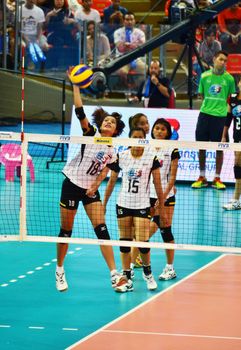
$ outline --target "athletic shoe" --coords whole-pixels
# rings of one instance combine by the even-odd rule
[[[56,277],[56,287],[58,291],[63,292],[67,290],[68,289],[68,285],[65,277],[65,272],[59,273],[56,271],[55,275]]]
[[[170,280],[176,278],[177,275],[176,274],[175,270],[172,268],[165,267],[163,270],[163,271],[159,276],[159,280],[166,280],[164,281]]]
[[[119,279],[120,279],[120,274],[116,271],[115,273],[111,275],[111,280],[112,288],[115,288]]]
[[[223,208],[226,210],[240,210],[241,208],[241,202],[237,200],[231,199],[233,200],[230,200],[227,204],[223,205]]]
[[[134,266],[134,268],[142,268],[143,266],[143,264],[140,254],[139,254],[136,259]]]
[[[152,274],[146,275],[143,272],[143,278],[146,282],[148,290],[155,290],[157,288],[157,284],[155,280],[153,275]]]
[[[219,177],[215,177],[212,183],[212,187],[218,190],[225,190],[226,188],[225,184],[221,181]]]
[[[128,291],[133,291],[134,287],[133,289],[133,283],[130,279],[128,280],[126,276],[121,276],[117,284],[116,283],[115,291],[121,293],[130,292]]]
[[[190,186],[195,189],[203,188],[208,186],[208,183],[206,178],[202,176],[198,176],[200,177]]]

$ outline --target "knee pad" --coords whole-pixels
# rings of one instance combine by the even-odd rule
[[[105,240],[110,240],[110,236],[108,232],[107,226],[105,224],[102,224],[98,225],[98,226],[94,228],[95,233],[98,239]]]
[[[131,249],[131,247],[125,246],[120,246],[120,252],[123,253],[130,253]],[[120,241],[131,241],[134,239],[126,238],[120,238]]]
[[[150,252],[150,248],[149,247],[147,248],[139,248],[140,253],[143,254],[148,254]],[[147,240],[146,242],[148,242]]]
[[[152,219],[153,222],[159,227],[160,227],[160,217],[158,216],[154,216]]]
[[[58,238],[59,237],[71,237],[72,233],[72,230],[68,231],[61,228],[60,231]]]
[[[168,226],[170,227],[160,228],[160,229],[162,237],[164,242],[166,243],[170,242],[174,240],[174,238],[172,234],[171,226]]]
[[[235,179],[241,179],[241,167],[236,165],[234,167],[234,171]]]

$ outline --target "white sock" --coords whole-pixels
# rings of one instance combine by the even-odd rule
[[[56,272],[59,273],[63,273],[64,272],[64,268],[65,267],[61,266],[56,265]]]
[[[205,170],[201,170],[200,172],[200,176],[205,177]]]
[[[166,264],[166,267],[169,269],[173,269],[173,264]]]
[[[118,270],[114,269],[110,271],[111,276],[115,275],[116,273],[117,275],[117,271]]]
[[[217,174],[216,172],[215,177],[216,178],[220,178],[220,174]]]
[[[134,269],[135,264],[133,263],[132,262],[130,268],[133,269]]]

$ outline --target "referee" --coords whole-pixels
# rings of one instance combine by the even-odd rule
[[[214,56],[213,60],[214,64],[213,68],[207,71],[202,74],[199,86],[199,93],[203,99],[196,127],[196,141],[204,141],[221,142],[222,134],[226,119],[228,106],[227,101],[228,97],[236,92],[234,78],[225,70],[227,61],[228,54],[224,51],[218,51]],[[191,186],[192,188],[197,189],[203,188],[208,186],[205,169],[206,161],[206,150],[199,150],[199,159],[200,177]],[[224,190],[226,187],[220,179],[220,175],[223,161],[223,151],[216,151],[216,173],[212,183],[212,187],[218,190]]]

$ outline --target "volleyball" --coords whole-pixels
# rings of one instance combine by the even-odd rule
[[[92,83],[93,77],[93,72],[90,67],[87,66],[83,64],[81,64],[76,66],[70,71],[69,77],[72,83],[79,86],[82,89],[87,88]]]

